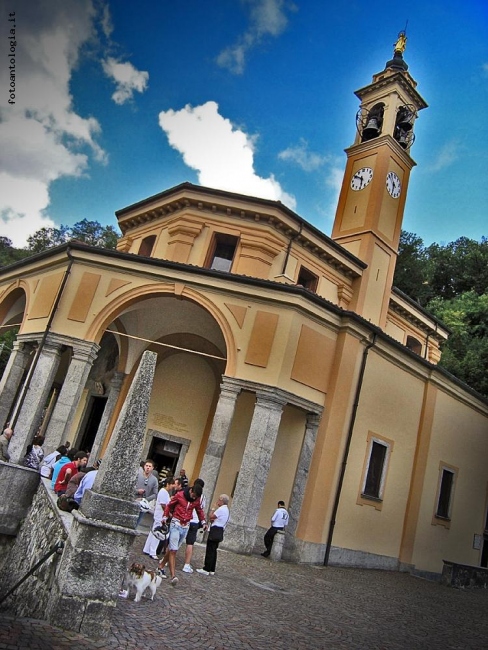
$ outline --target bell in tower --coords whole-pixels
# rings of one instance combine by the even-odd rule
[[[398,110],[395,124],[395,128],[393,136],[402,147],[402,148],[407,149],[412,145],[415,139],[415,136],[413,132],[413,127],[417,114],[414,106],[410,104],[408,105],[400,106]]]
[[[377,137],[381,134],[381,131],[383,122],[384,104],[382,103],[378,103],[369,111],[359,112],[357,124],[361,135],[361,141],[365,142]]]

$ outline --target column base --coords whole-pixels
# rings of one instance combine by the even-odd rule
[[[224,539],[220,546],[224,549],[243,554],[251,554],[255,545],[256,535],[256,529],[247,527],[242,525],[229,522],[225,530]]]

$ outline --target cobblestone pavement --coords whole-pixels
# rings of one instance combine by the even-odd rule
[[[457,590],[395,572],[301,566],[272,562],[259,556],[242,556],[219,550],[216,576],[182,573],[183,548],[177,559],[178,587],[172,587],[164,580],[153,601],[144,598],[140,603],[120,598],[115,613],[110,637],[96,642],[76,634],[55,629],[43,622],[0,615],[0,649],[23,650],[94,650],[98,648],[129,650],[183,650],[204,648],[210,650],[321,650],[325,649],[390,650],[402,649],[417,650],[457,650],[484,649],[488,647],[488,591]],[[141,554],[145,537],[141,535],[134,544],[133,559],[155,568],[156,562]],[[194,550],[193,566],[201,567],[205,548],[197,543]]]

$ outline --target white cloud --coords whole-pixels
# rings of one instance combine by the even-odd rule
[[[289,147],[277,155],[279,159],[296,164],[305,171],[309,172],[317,170],[328,161],[328,157],[322,155],[315,152],[310,151],[308,147],[308,143],[305,139],[301,138],[298,145]]]
[[[332,215],[332,218],[334,218],[337,207],[339,196],[343,181],[344,177],[344,167],[334,166],[328,170],[328,174],[325,181],[327,186],[331,188],[333,192],[333,195],[330,201],[329,208],[328,212]]]
[[[72,73],[78,62],[81,47],[95,38],[94,23],[97,16],[93,0],[39,0],[35,3],[26,4],[18,14],[18,26],[14,21],[6,24],[16,30],[15,53],[15,103],[4,102],[0,109],[0,235],[9,237],[17,247],[24,246],[28,236],[43,226],[49,227],[55,225],[47,213],[50,183],[64,176],[80,176],[87,168],[90,156],[103,162],[107,156],[95,140],[101,129],[96,119],[79,115],[74,109],[69,87]],[[8,66],[2,65],[0,69],[0,88],[7,88],[10,82]],[[6,62],[10,43],[3,37],[0,41],[0,58]]]
[[[110,57],[102,63],[104,72],[109,78],[113,79],[116,84],[116,90],[112,96],[113,101],[120,105],[133,98],[134,91],[143,92],[147,87],[147,83],[149,76],[148,72],[138,70],[129,62],[122,62]]]
[[[427,166],[428,171],[433,172],[437,172],[453,164],[458,158],[461,147],[459,142],[456,140],[451,140],[443,145],[437,154],[433,162]]]
[[[220,53],[217,58],[217,64],[236,74],[243,74],[247,55],[252,48],[260,44],[266,36],[278,37],[285,29],[288,22],[286,10],[294,10],[295,6],[287,0],[242,0],[243,4],[249,7],[250,17],[250,24],[248,30],[240,36],[237,42]]]
[[[180,152],[186,165],[197,171],[199,182],[205,186],[281,201],[293,210],[296,206],[295,198],[285,192],[272,174],[266,178],[258,176],[254,169],[254,150],[256,138],[235,127],[230,121],[219,114],[217,102],[209,101],[202,105],[194,107],[188,105],[178,111],[170,110],[159,113],[159,124],[167,136],[171,146]]]
[[[113,31],[113,25],[109,5],[102,6],[101,27],[103,32],[107,39],[109,39]]]

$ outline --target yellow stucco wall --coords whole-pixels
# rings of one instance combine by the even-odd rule
[[[408,498],[408,489],[414,456],[424,382],[377,354],[372,349],[369,354],[347,466],[333,543],[334,545],[398,558],[402,534],[404,516]],[[363,482],[366,456],[368,452],[367,438],[370,432],[384,440],[393,442],[393,448],[390,456],[381,509],[377,509],[375,502],[358,504]]]
[[[185,468],[189,477],[198,478],[192,475],[216,385],[215,376],[206,361],[198,357],[186,354],[175,354],[170,356],[157,366],[149,408],[148,419],[148,429],[154,429],[162,433],[166,433],[191,440],[187,455],[185,459]]]
[[[478,565],[480,558],[480,550],[473,549],[473,535],[482,533],[486,514],[485,509],[486,505],[483,498],[488,480],[488,428],[485,416],[455,399],[444,391],[439,390],[436,407],[419,516],[419,521],[412,560],[419,569],[438,572],[442,570],[441,558],[468,564]],[[439,478],[439,466],[441,462],[458,468],[454,490],[450,527],[433,524]]]

